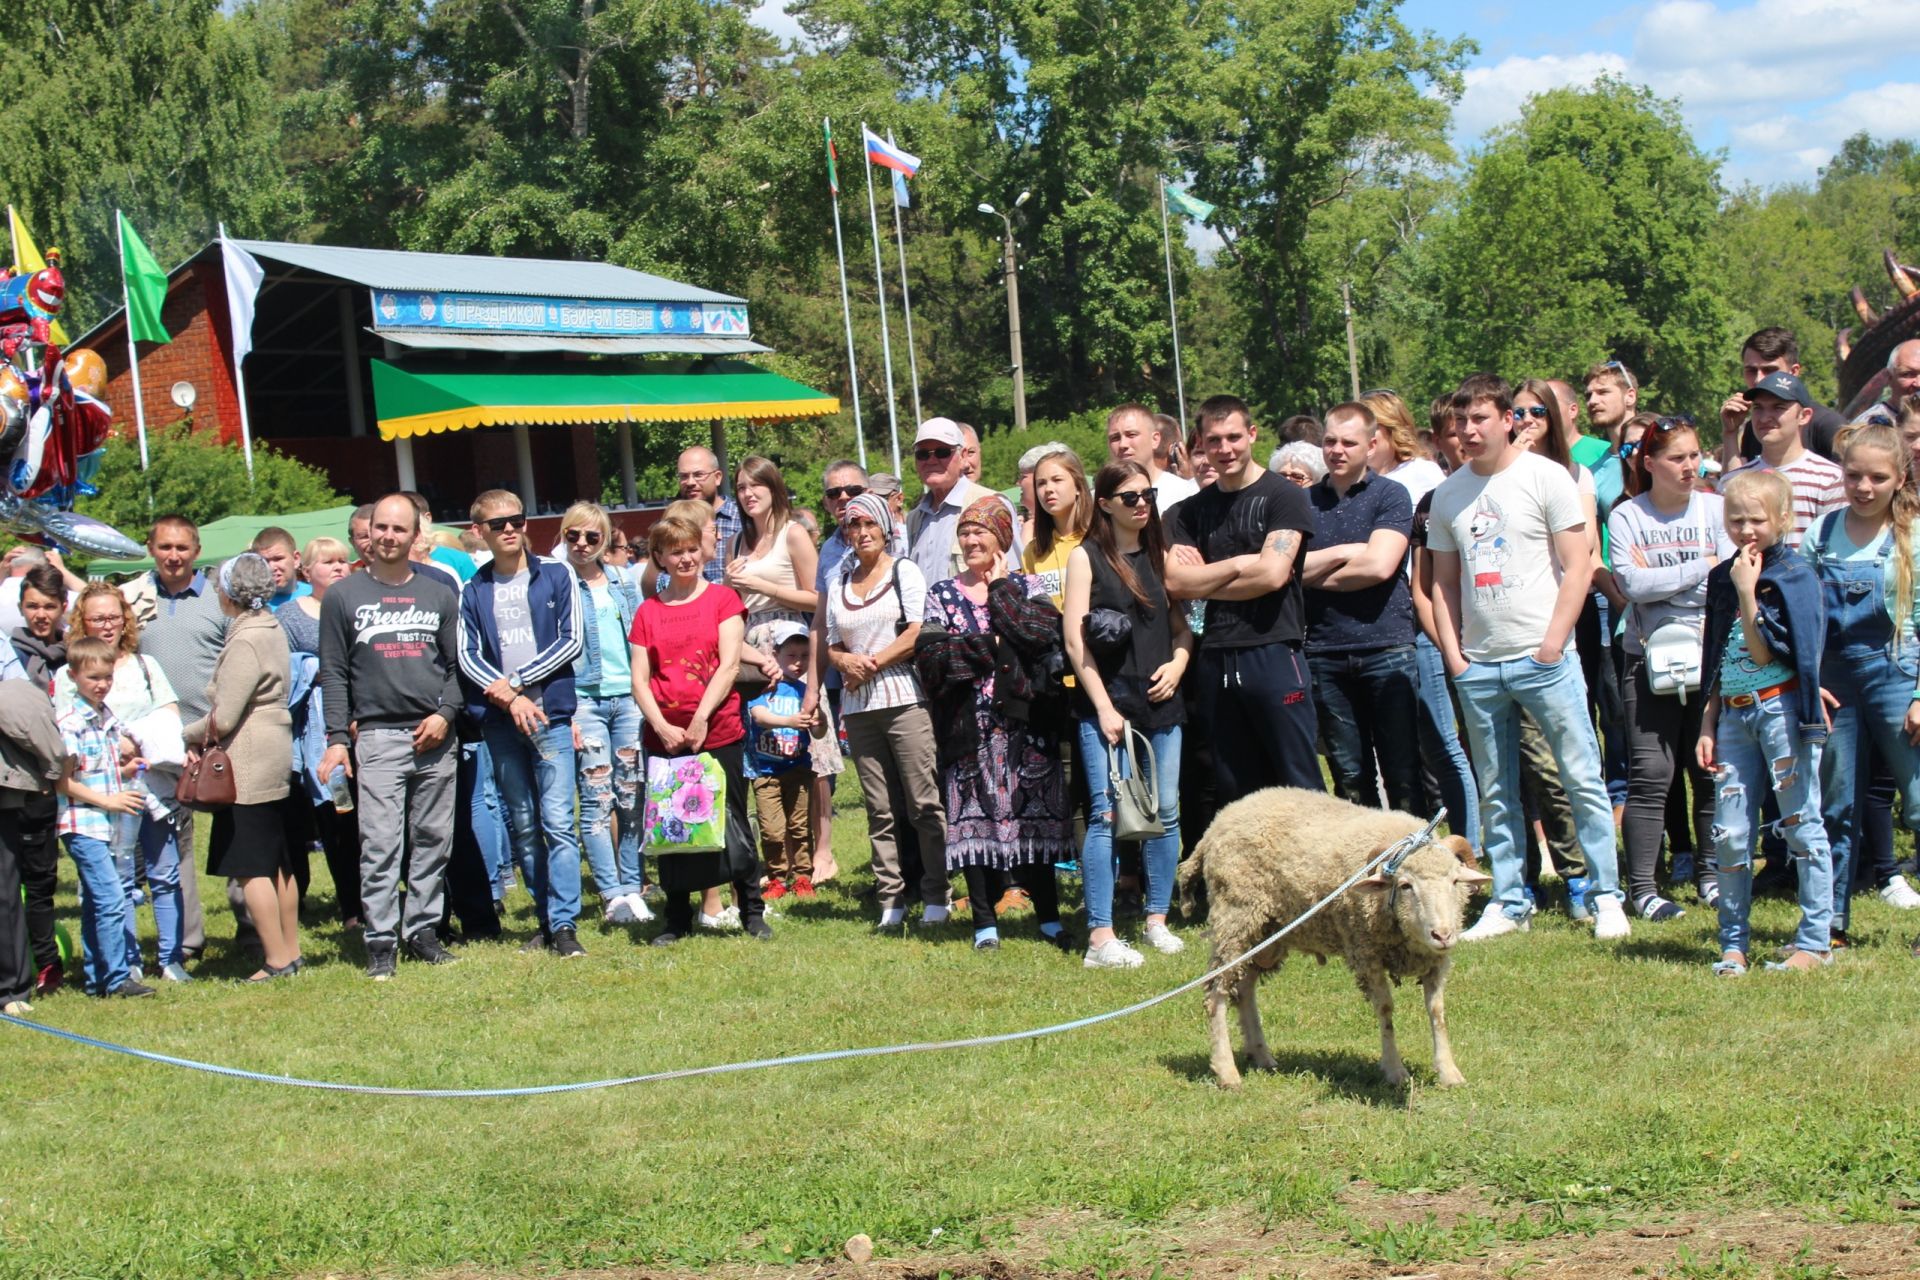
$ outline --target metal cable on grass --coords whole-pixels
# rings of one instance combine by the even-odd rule
[[[305,1089],[368,1095],[439,1099],[528,1097],[599,1090],[642,1084],[845,1060],[984,1047],[1055,1036],[1131,1016],[1189,992],[1237,966],[1289,934],[1374,871],[1402,860],[1430,836],[1439,823],[1438,817],[1423,830],[1381,851],[1340,885],[1291,922],[1231,960],[1172,989],[1121,1008],[1043,1027],[967,1038],[824,1051],[570,1083],[506,1088],[444,1089],[408,1088],[325,1081],[254,1071],[198,1061],[122,1045],[1,1013],[0,1022],[118,1055],[232,1079]]]

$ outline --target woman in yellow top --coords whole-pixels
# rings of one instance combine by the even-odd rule
[[[1081,462],[1074,452],[1063,448],[1039,459],[1032,470],[1036,510],[1033,515],[1033,536],[1026,542],[1021,560],[1024,571],[1040,578],[1057,609],[1064,604],[1066,563],[1073,550],[1083,542],[1092,517],[1092,499]]]

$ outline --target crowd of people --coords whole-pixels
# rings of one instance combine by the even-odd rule
[[[208,937],[192,855],[199,821],[259,983],[297,975],[310,852],[323,850],[344,927],[363,936],[369,977],[392,979],[401,959],[446,965],[457,941],[498,937],[516,876],[531,896],[537,928],[522,950],[580,958],[584,861],[604,917],[670,947],[703,928],[772,938],[768,906],[833,879],[832,794],[850,759],[868,816],[876,925],[890,931],[968,916],[975,949],[997,950],[1006,916],[1031,912],[1038,936],[1100,970],[1183,949],[1168,920],[1175,867],[1220,807],[1271,785],[1331,789],[1356,804],[1439,813],[1491,864],[1490,900],[1464,942],[1524,932],[1552,892],[1602,940],[1681,917],[1686,898],[1718,913],[1717,974],[1747,972],[1752,895],[1774,887],[1797,896],[1801,922],[1770,968],[1817,969],[1850,944],[1850,898],[1862,886],[1901,910],[1920,905],[1893,852],[1892,812],[1920,827],[1920,659],[1913,523],[1920,506],[1920,341],[1895,349],[1884,398],[1848,424],[1808,395],[1791,333],[1767,328],[1742,346],[1743,390],[1720,406],[1718,456],[1692,418],[1643,407],[1635,372],[1611,360],[1570,381],[1477,374],[1430,402],[1424,427],[1403,397],[1383,388],[1265,433],[1244,401],[1222,394],[1200,404],[1192,429],[1136,403],[1113,410],[1098,470],[1058,442],[1030,448],[1007,491],[983,484],[975,430],[943,417],[919,424],[912,450],[921,496],[908,505],[900,478],[839,460],[824,469],[824,540],[769,458],[723,464],[700,447],[678,458],[679,496],[634,543],[591,501],[567,509],[554,547],[531,547],[522,499],[498,488],[473,499],[465,533],[436,528],[419,494],[391,493],[304,548],[276,527],[209,573],[192,522],[163,515],[148,533],[154,569],[121,586],[78,579],[53,552],[15,548],[0,602],[0,1000],[15,1014],[69,980],[55,940],[56,849],[64,846],[80,881],[81,985],[94,996],[152,996],[156,982],[190,982]],[[719,847],[678,850],[655,791],[689,758],[712,763],[725,790]],[[1079,874],[1083,937],[1061,912],[1062,871]],[[135,919],[151,909],[156,951],[144,953]]]

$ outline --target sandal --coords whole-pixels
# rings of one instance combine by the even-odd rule
[[[25,1000],[8,1001],[0,1011],[8,1017],[21,1017],[32,1013],[32,1005]]]
[[[1767,962],[1766,969],[1773,972],[1810,971],[1833,965],[1832,952],[1820,953],[1796,949],[1789,949],[1782,960],[1775,962]]]
[[[250,983],[263,983],[295,975],[302,970],[302,959],[298,957],[282,967],[267,965],[244,981]]]
[[[1739,957],[1739,953],[1730,952],[1723,955],[1722,959],[1713,963],[1712,971],[1716,977],[1736,977],[1743,976],[1749,971],[1744,957]]]

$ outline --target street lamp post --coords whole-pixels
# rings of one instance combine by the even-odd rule
[[[979,212],[1000,217],[1003,224],[1003,271],[1008,305],[1015,422],[1016,430],[1027,430],[1027,419],[1015,244],[1010,218],[990,204],[983,202],[977,206]],[[1031,192],[1024,189],[1012,204],[1016,211],[1029,199]]]

